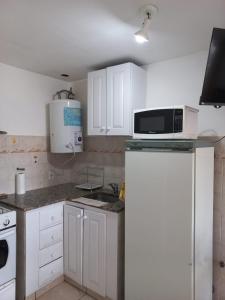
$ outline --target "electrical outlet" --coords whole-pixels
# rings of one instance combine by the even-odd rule
[[[34,164],[37,164],[39,161],[39,157],[35,155],[34,157],[33,155],[33,160]]]

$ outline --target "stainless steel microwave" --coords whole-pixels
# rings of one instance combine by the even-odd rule
[[[136,110],[134,111],[133,120],[133,138],[138,139],[197,139],[198,121],[198,110],[194,108],[184,105],[182,106],[165,107]]]

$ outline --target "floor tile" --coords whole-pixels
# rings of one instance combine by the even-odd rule
[[[57,286],[46,293],[39,298],[38,300],[81,300],[79,299],[86,300],[92,300],[92,298],[83,298],[84,295],[85,297],[84,293],[72,286],[65,282],[63,282],[63,283]]]

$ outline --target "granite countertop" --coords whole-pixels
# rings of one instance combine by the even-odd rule
[[[76,183],[68,183],[66,184],[62,184],[45,188],[28,191],[23,195],[18,195],[12,194],[8,195],[8,198],[0,199],[0,203],[5,204],[11,208],[23,210],[24,212],[27,211],[49,205],[59,202],[64,201],[71,201],[77,198],[83,197],[88,194],[90,194],[90,191],[86,191],[79,189],[75,188]],[[114,212],[119,212],[124,209],[124,202],[118,201],[114,203],[106,203],[106,206],[99,208],[101,209]]]

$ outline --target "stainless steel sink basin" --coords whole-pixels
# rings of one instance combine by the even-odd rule
[[[113,196],[115,195],[104,192],[94,192],[94,193],[86,195],[85,194],[85,198],[86,198],[102,201],[102,202],[113,203],[120,200],[118,199],[120,198]]]

